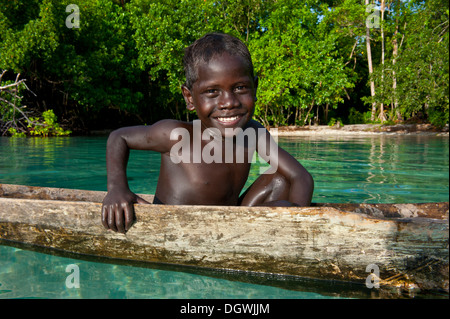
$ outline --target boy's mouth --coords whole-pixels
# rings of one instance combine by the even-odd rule
[[[216,117],[216,120],[222,124],[225,125],[234,125],[238,123],[242,117],[241,115],[235,115],[237,116],[221,117]]]

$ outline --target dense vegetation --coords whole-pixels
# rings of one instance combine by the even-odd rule
[[[319,0],[223,0],[0,0],[0,109],[0,128],[3,134],[69,134],[57,124],[80,133],[95,129],[110,128],[134,124],[150,124],[162,118],[193,119],[194,115],[185,110],[180,88],[184,80],[182,61],[183,49],[205,33],[215,31],[230,33],[244,40],[250,49],[259,79],[258,101],[255,117],[268,126],[342,123],[422,121],[442,126],[449,122],[449,3],[445,0],[384,0],[380,1],[356,0],[323,1]]]

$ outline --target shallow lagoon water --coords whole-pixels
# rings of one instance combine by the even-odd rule
[[[0,245],[0,298],[305,298],[309,299],[354,296],[367,297],[371,292],[339,293],[342,287],[329,287],[325,284],[298,282],[281,278],[267,279],[235,274],[224,275],[215,273],[205,274],[200,271],[169,270],[163,266],[148,267],[113,264],[108,262],[77,259],[31,251],[27,249]],[[297,158],[311,173],[315,180],[314,202],[377,203],[411,203],[449,201],[449,137],[409,136],[371,136],[354,138],[324,136],[320,137],[279,137],[279,144]],[[107,137],[35,138],[2,138],[0,140],[0,183],[94,190],[106,190],[105,146]],[[132,150],[128,167],[129,184],[132,190],[138,193],[154,193],[159,169],[159,154]],[[72,264],[78,265],[80,272],[80,288],[67,289],[66,280],[70,274],[65,268]],[[257,158],[249,178],[248,185],[255,179],[261,165]]]

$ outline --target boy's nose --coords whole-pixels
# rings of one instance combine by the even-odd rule
[[[219,105],[218,105],[220,109],[234,108],[239,106],[240,104],[239,100],[237,98],[233,92],[224,92],[222,95],[220,100],[219,101]]]

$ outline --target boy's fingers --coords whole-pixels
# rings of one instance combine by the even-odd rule
[[[108,205],[102,205],[102,224],[106,229],[110,229],[117,232],[125,233],[132,225],[134,221],[134,205],[129,203],[125,204]],[[138,196],[136,199],[136,203],[147,204],[151,204]]]
[[[109,229],[108,222],[108,209],[106,205],[103,205],[102,208],[102,214],[101,219],[102,217],[102,222],[103,226],[107,229]]]
[[[134,219],[134,209],[132,205],[128,205],[124,207],[125,226],[125,231],[128,231],[131,226],[132,226]]]
[[[116,209],[115,214],[115,225],[116,227],[118,232],[123,233],[125,232],[124,217],[124,206],[121,207]]]
[[[114,230],[112,231],[117,231],[117,228],[115,222],[115,213],[113,212],[118,210],[116,209],[112,208],[109,210],[108,217],[108,225],[109,229]],[[110,210],[114,210],[114,211],[112,211]]]

